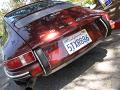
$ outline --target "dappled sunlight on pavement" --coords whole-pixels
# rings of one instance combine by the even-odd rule
[[[94,67],[94,69],[98,72],[106,72],[104,73],[116,72],[117,71],[117,67],[116,67],[112,65],[113,61],[105,61],[101,63],[97,63]]]

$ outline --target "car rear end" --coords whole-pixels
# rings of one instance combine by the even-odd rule
[[[93,13],[91,13],[85,9],[78,6],[74,6],[76,7],[73,7],[54,12],[47,15],[43,16],[40,18],[29,23],[25,21],[27,17],[22,19],[21,21],[26,23],[23,25],[21,25],[20,19],[14,27],[14,32],[19,36],[17,37],[21,38],[28,48],[27,51],[25,45],[21,44],[21,46],[16,49],[15,53],[4,62],[5,66],[5,71],[7,75],[15,80],[22,80],[26,78],[35,77],[39,75],[43,76],[47,76],[52,73],[60,69],[73,61],[93,48],[109,35],[111,32],[111,28],[109,24],[105,18],[100,15]],[[7,46],[7,49],[3,49],[4,52],[11,51],[9,46]],[[20,47],[24,51],[18,51],[21,50]],[[34,17],[34,14],[30,15]]]
[[[96,19],[92,19],[93,21],[83,25],[83,26],[76,25],[74,28],[74,26],[67,29],[67,27],[64,32],[65,33],[61,33],[62,29],[59,30],[61,31],[54,30],[56,31],[48,31],[50,32],[46,34],[45,37],[41,38],[41,42],[42,41],[42,39],[44,43],[39,46],[39,44],[34,50],[35,56],[36,54],[37,59],[41,65],[42,66],[43,64],[44,74],[47,75],[48,75],[56,71],[70,63],[75,60],[79,57],[81,56],[93,48],[102,41],[108,36],[109,29],[108,29],[107,25],[101,17],[97,17]],[[84,24],[86,22],[85,20]],[[45,39],[46,42],[44,42]],[[49,40],[48,38],[49,36]]]

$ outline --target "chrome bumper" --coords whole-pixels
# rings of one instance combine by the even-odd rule
[[[10,78],[16,80],[23,79],[31,77],[30,73],[28,72],[27,72],[20,74],[16,75],[12,75],[5,69],[7,68],[4,68],[5,74]]]

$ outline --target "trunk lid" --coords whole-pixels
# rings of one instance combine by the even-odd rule
[[[33,22],[22,28],[21,28],[17,31],[20,36],[32,47],[30,48],[36,48],[38,46],[44,46],[50,43],[51,42],[61,38],[67,34],[68,34],[75,31],[78,28],[80,28],[85,25],[94,21],[95,19],[100,17],[99,15],[95,14],[95,12],[94,11],[90,11],[87,9],[79,7],[73,7],[68,9],[62,10],[61,11],[51,14],[50,14],[39,19]]]

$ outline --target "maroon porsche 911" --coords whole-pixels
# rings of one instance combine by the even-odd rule
[[[111,27],[108,21],[107,13],[103,12],[99,12],[94,10],[91,10],[87,8],[83,8],[79,6],[65,2],[55,1],[50,1],[48,2],[44,1],[41,1],[34,3],[21,7],[10,12],[5,15],[4,19],[5,23],[5,27],[7,34],[7,40],[3,47],[4,59],[4,70],[6,74],[9,78],[11,78],[17,83],[21,83],[27,79],[36,77],[39,75],[43,76],[47,76],[67,65],[99,44],[100,42],[111,34]]]

